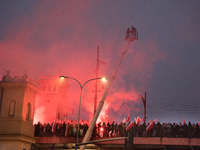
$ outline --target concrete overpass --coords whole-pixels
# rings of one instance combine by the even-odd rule
[[[134,137],[133,141],[134,145],[132,149],[131,147],[130,149],[135,150],[200,150],[200,138],[169,138],[163,137],[165,138],[153,137]],[[39,137],[35,144],[32,145],[32,149],[30,150],[55,150],[74,149],[75,147],[75,137]],[[124,145],[125,141],[124,139],[122,140],[116,140],[112,141],[98,142],[94,144],[89,144],[87,145],[87,149],[97,149],[108,150],[113,149],[111,150],[118,149],[127,149]],[[89,141],[96,140],[108,139],[107,137],[103,138],[94,138]],[[79,138],[79,143],[81,143],[82,139],[83,138]]]

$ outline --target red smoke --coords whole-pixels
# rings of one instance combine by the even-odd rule
[[[72,1],[61,1],[63,2],[41,3],[39,2],[35,5],[33,10],[19,19],[13,20],[8,26],[5,40],[0,42],[1,56],[0,63],[2,68],[0,71],[1,76],[5,75],[6,71],[10,70],[12,76],[24,74],[24,70],[28,70],[29,76],[33,78],[37,75],[40,80],[40,75],[43,71],[44,76],[57,76],[61,71],[61,75],[72,77],[80,81],[81,84],[92,78],[96,77],[94,71],[96,67],[96,60],[97,46],[100,46],[100,59],[108,64],[99,66],[99,77],[106,76],[109,80],[119,60],[121,54],[126,48],[126,42],[123,35],[127,27],[124,27],[124,31],[119,30],[113,26],[105,29],[100,26],[94,16],[90,12],[96,4],[88,2]],[[140,111],[134,105],[138,101],[140,93],[145,91],[145,85],[152,75],[154,64],[165,57],[160,53],[156,41],[152,41],[142,44],[138,41],[132,43],[129,50],[125,56],[106,100],[100,119],[102,121],[108,121],[112,120],[122,121],[124,117],[132,111]],[[68,107],[64,110],[67,118],[78,120],[78,108],[80,97],[80,88],[77,82],[72,80],[68,80],[69,87],[67,93],[67,102]],[[94,86],[95,82],[91,81],[84,87],[83,92],[81,115],[81,120],[89,120],[93,117],[94,105]],[[38,110],[36,114],[42,118],[53,115],[51,111],[47,112],[45,107],[41,106]],[[99,83],[98,101],[100,101],[104,91],[103,84]],[[17,28],[13,27],[14,22],[18,24]],[[48,99],[43,105],[47,107]],[[137,82],[139,86],[131,84]],[[128,105],[130,102],[134,102],[133,105]],[[52,106],[48,106],[50,109]]]

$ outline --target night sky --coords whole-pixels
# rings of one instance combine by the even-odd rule
[[[128,42],[124,40],[126,28],[133,26],[137,29],[139,36],[138,40],[131,43],[130,47],[123,60],[107,97],[104,109],[104,114],[110,119],[120,122],[130,114],[131,122],[138,116],[143,119],[143,104],[139,95],[144,96],[145,90],[147,93],[147,121],[156,119],[161,122],[171,122],[182,123],[184,116],[186,122],[197,123],[200,119],[200,8],[200,1],[194,0],[168,0],[164,1],[152,0],[85,0],[83,1],[75,0],[2,0],[0,2],[0,79],[9,69],[11,76],[22,76],[26,69],[30,78],[38,77],[39,80],[41,74],[46,75],[55,76],[59,74],[75,78],[83,83],[89,79],[97,77],[95,73],[97,54],[97,48],[99,45],[99,52],[100,60],[108,64],[106,65],[101,64],[99,68],[99,76],[105,76],[110,79],[121,56],[121,54],[126,48]],[[94,82],[87,83],[87,85],[83,91],[83,98],[81,114],[81,118],[89,120],[93,116],[94,86]],[[70,118],[77,118],[80,87],[73,81],[69,80],[70,87],[68,90],[69,105],[74,109],[74,114],[67,116]],[[104,90],[103,85],[99,82],[99,88],[98,99],[100,100]]]

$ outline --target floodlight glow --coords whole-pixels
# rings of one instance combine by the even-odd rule
[[[101,78],[102,81],[106,81],[108,79],[104,77]]]

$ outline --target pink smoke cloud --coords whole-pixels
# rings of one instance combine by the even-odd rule
[[[33,10],[32,14],[27,14],[18,20],[19,26],[18,28],[13,28],[12,25],[15,21],[8,25],[9,31],[6,36],[6,39],[0,43],[0,47],[3,51],[0,61],[2,65],[1,75],[5,74],[6,70],[10,70],[13,75],[20,75],[27,69],[30,77],[37,75],[39,77],[42,72],[46,75],[57,75],[60,71],[62,75],[72,77],[80,81],[82,84],[88,80],[95,77],[96,59],[97,46],[100,46],[100,59],[108,64],[106,65],[101,65],[99,71],[99,76],[105,76],[110,78],[119,60],[121,54],[126,48],[126,43],[123,38],[119,43],[120,32],[125,32],[116,30],[117,27],[111,27],[106,31],[100,26],[94,17],[90,12],[94,4],[90,2],[77,2],[72,1],[68,2],[63,1],[62,3],[53,3],[50,5],[46,3],[42,3],[38,2]],[[130,48],[121,65],[117,74],[110,92],[106,100],[104,111],[106,113],[112,109],[120,114],[125,114],[124,107],[130,114],[130,111],[140,111],[133,106],[128,106],[120,107],[129,101],[133,101],[137,104],[139,92],[145,90],[145,84],[150,78],[153,72],[153,68],[156,62],[165,59],[165,55],[160,52],[156,41],[150,41],[142,45],[139,41],[136,41]],[[81,116],[85,119],[90,120],[93,115],[94,87],[94,81],[86,85],[83,91],[82,107]],[[78,106],[80,98],[80,86],[74,81],[68,80],[70,86],[68,90],[68,96],[70,109],[74,109],[74,113],[71,117],[77,118],[78,110]],[[140,82],[141,86],[137,87],[134,85],[126,85],[127,80],[130,82],[135,81]],[[101,98],[105,89],[100,88],[104,85],[99,84],[99,88],[102,92],[98,92],[98,102]],[[111,117],[117,117],[113,113]],[[44,113],[44,109],[40,111]]]

